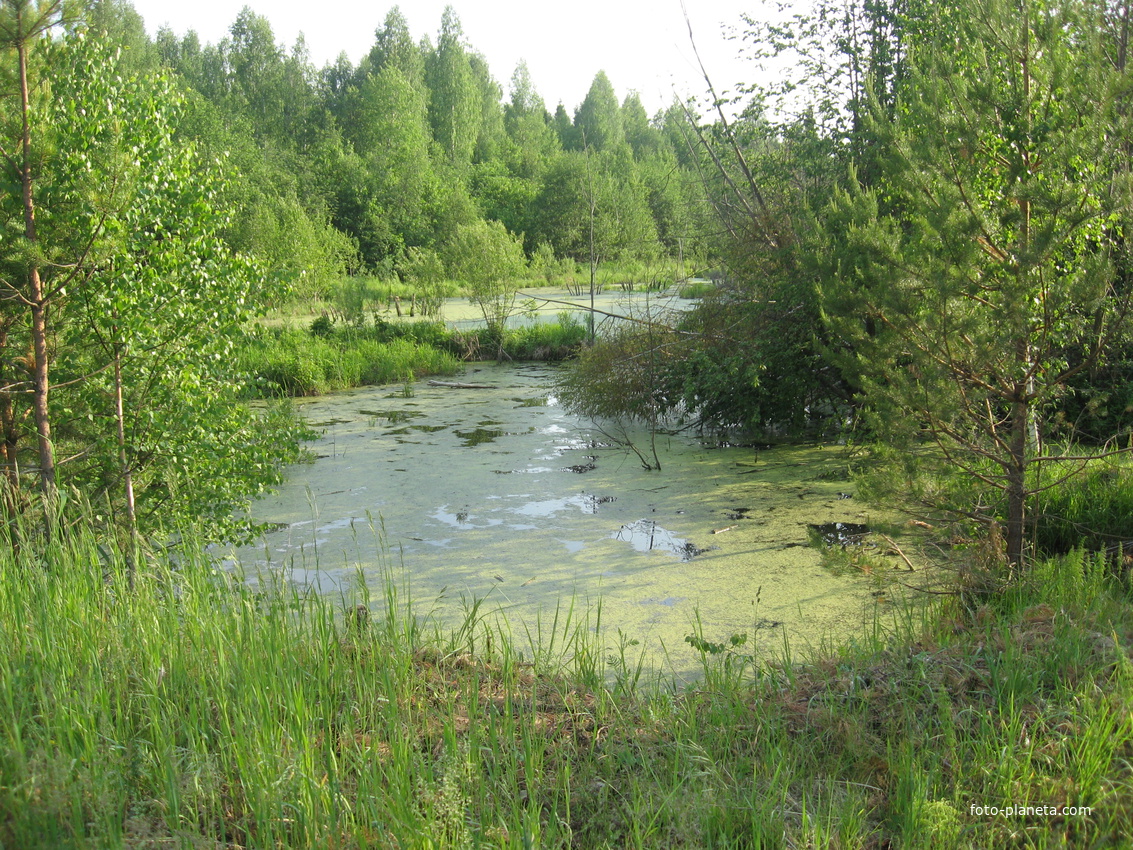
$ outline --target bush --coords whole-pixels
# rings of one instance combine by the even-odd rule
[[[324,313],[313,320],[310,326],[310,333],[314,336],[323,338],[327,338],[333,335],[334,331],[334,323],[328,314]]]

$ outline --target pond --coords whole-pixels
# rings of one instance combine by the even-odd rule
[[[567,414],[553,396],[554,367],[538,364],[473,366],[459,381],[489,388],[461,389],[416,382],[410,389],[368,388],[307,401],[300,409],[321,437],[310,445],[315,462],[294,466],[282,491],[255,505],[255,517],[278,525],[260,544],[235,553],[253,582],[268,576],[349,598],[361,576],[372,593],[371,608],[381,608],[388,576],[409,589],[416,610],[456,625],[473,599],[484,599],[481,610],[503,618],[521,643],[570,609],[577,619],[587,610],[596,627],[599,602],[605,644],[615,646],[619,633],[637,642],[649,665],[681,676],[696,672],[699,656],[684,640],[699,620],[705,640],[721,642],[740,632],[769,652],[808,646],[857,631],[875,612],[874,585],[860,575],[836,575],[820,565],[820,553],[810,545],[811,526],[842,523],[855,528],[870,523],[871,509],[847,491],[845,455],[838,447],[775,448],[716,447],[688,434],[659,436],[662,471],[644,471],[636,457],[590,424]]]

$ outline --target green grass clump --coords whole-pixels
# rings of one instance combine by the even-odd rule
[[[447,628],[416,614],[406,585],[387,570],[375,600],[360,582],[354,595],[325,598],[264,574],[253,588],[217,566],[186,534],[177,547],[142,558],[131,588],[126,553],[81,520],[56,528],[48,542],[26,516],[6,522],[0,550],[0,846],[26,848],[109,847],[639,847],[1009,847],[1120,846],[1133,823],[1133,608],[1094,556],[1079,551],[1037,565],[1031,577],[986,604],[964,608],[957,597],[931,608],[905,610],[892,625],[806,661],[776,662],[747,655],[743,634],[720,646],[690,635],[703,654],[703,677],[690,687],[645,676],[630,636],[600,637],[601,611],[564,606],[520,636],[477,602],[466,603],[464,619]],[[1090,806],[1089,815],[987,815],[976,806]]]
[[[698,280],[684,283],[679,287],[679,297],[686,299],[698,299],[707,297],[715,294],[718,290],[717,285],[711,281],[706,281]]]
[[[1114,567],[1127,569],[1133,564],[1121,562],[1133,555],[1133,454],[1127,452],[1106,454],[1095,446],[1044,446],[1048,459],[1030,465],[1026,485],[1031,494],[1026,507],[1027,540],[1036,558],[1063,555],[1077,548],[1110,553]],[[972,459],[970,475],[942,462],[941,455],[930,447],[901,451],[877,445],[870,450],[872,461],[859,478],[862,497],[919,507],[933,524],[949,522],[965,527],[966,533],[976,533],[993,521],[1002,527],[1006,522],[1006,501],[1003,490],[981,480],[1002,482],[1002,472],[992,461]]]
[[[1050,554],[1064,553],[1080,546],[1120,554],[1125,544],[1133,556],[1133,465],[1127,455],[1094,461],[1083,468],[1076,466],[1067,470],[1068,463],[1051,463],[1044,466],[1040,486],[1059,479],[1072,472],[1071,477],[1037,494],[1033,508],[1036,549],[1041,553]]]
[[[288,327],[258,328],[238,354],[241,369],[253,376],[263,395],[311,396],[359,386],[411,381],[429,375],[452,375],[460,370],[460,362],[493,359],[556,361],[568,358],[578,351],[586,339],[586,327],[575,314],[561,313],[557,322],[535,324],[529,327],[505,330],[502,348],[487,328],[461,332],[449,330],[443,322],[427,321],[392,322],[378,318],[372,323],[363,320],[357,323],[335,321],[328,313],[315,318],[306,330]]]
[[[459,370],[459,365],[452,355],[429,344],[399,337],[386,341],[353,332],[348,326],[341,331],[330,323],[317,319],[313,331],[285,328],[263,329],[248,341],[239,354],[241,368],[253,376],[262,393],[268,395],[309,396],[352,387],[414,380],[427,375],[453,375]]]
[[[576,313],[564,311],[559,313],[555,322],[540,322],[524,327],[505,331],[503,344],[506,356],[516,360],[549,361],[565,360],[577,353],[584,343],[588,333],[586,325]]]

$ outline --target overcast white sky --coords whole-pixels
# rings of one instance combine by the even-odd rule
[[[245,4],[270,21],[277,40],[290,47],[302,31],[316,67],[322,67],[344,51],[355,64],[368,50],[390,7],[399,4],[416,39],[427,33],[435,44],[444,7],[451,3],[460,18],[468,43],[487,58],[492,73],[507,94],[509,81],[518,61],[525,58],[535,85],[552,111],[560,100],[571,114],[586,94],[596,72],[604,69],[622,99],[629,90],[638,90],[649,114],[670,104],[674,93],[700,95],[704,88],[690,45],[681,0],[497,0],[406,0],[400,3],[370,0],[323,0],[314,3],[282,0],[132,0],[151,35],[164,24],[180,35],[195,29],[203,42],[215,43],[222,38]],[[724,30],[740,26],[742,11],[756,12],[759,0],[687,0],[687,8],[700,54],[718,89],[749,81],[757,69],[739,58],[739,42],[725,40]]]

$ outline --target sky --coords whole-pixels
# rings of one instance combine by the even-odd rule
[[[180,35],[194,29],[204,43],[218,43],[245,4],[270,22],[277,41],[290,47],[302,32],[315,65],[320,68],[344,52],[355,65],[368,51],[391,6],[399,5],[416,40],[427,33],[434,44],[445,5],[452,5],[459,16],[468,44],[486,57],[490,70],[507,95],[512,74],[519,60],[526,60],[534,84],[551,111],[561,101],[571,115],[584,98],[597,71],[604,70],[621,99],[631,90],[637,91],[650,114],[671,104],[674,96],[701,95],[705,89],[691,46],[682,0],[570,0],[554,3],[543,0],[403,0],[399,3],[378,0],[323,0],[313,3],[290,0],[194,0],[172,3],[167,0],[131,0],[151,36],[164,24]],[[727,89],[737,83],[750,81],[755,68],[740,57],[740,44],[724,36],[742,24],[741,13],[759,8],[759,0],[687,0],[687,10],[698,50],[717,89]]]

